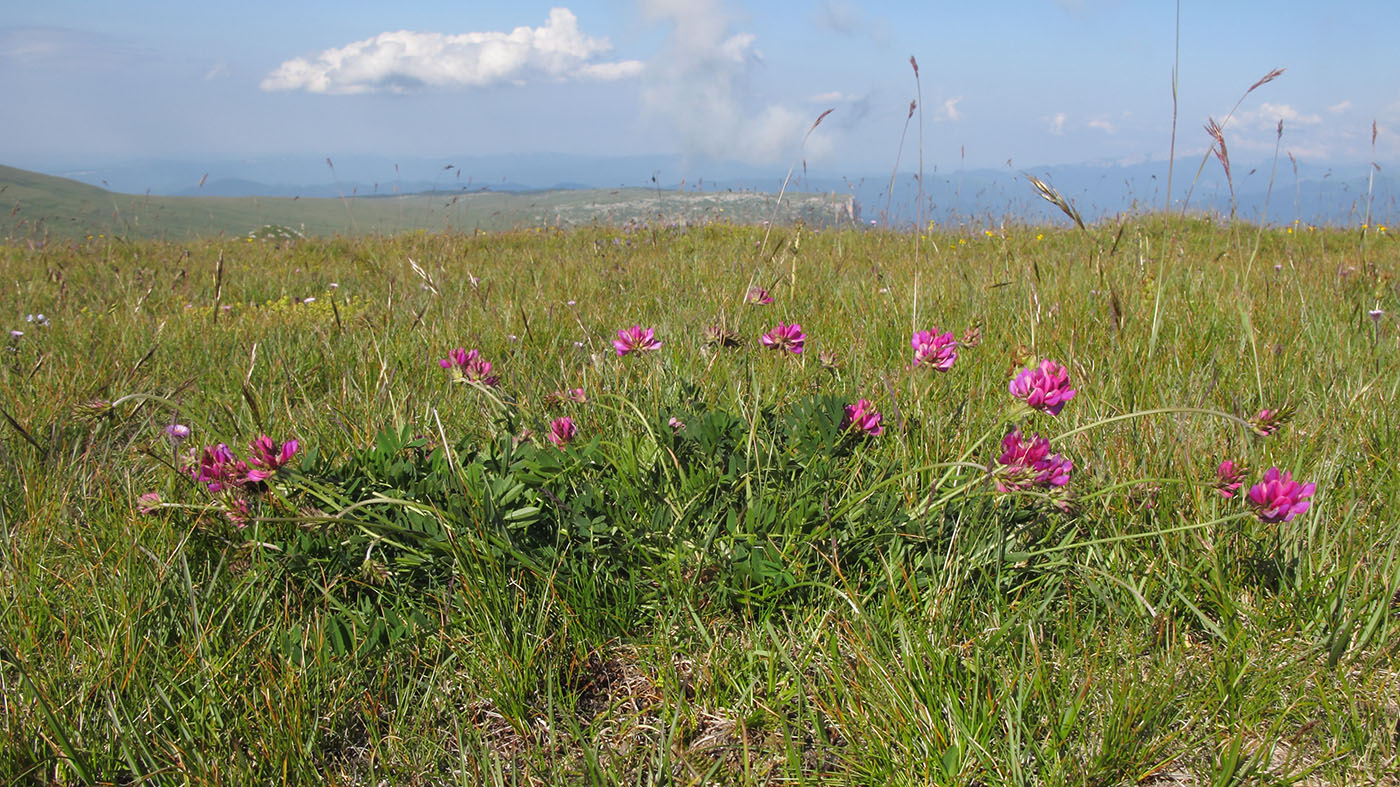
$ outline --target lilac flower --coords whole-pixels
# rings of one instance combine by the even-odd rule
[[[662,344],[654,338],[654,330],[650,328],[642,329],[640,325],[634,325],[629,328],[617,331],[618,338],[612,342],[615,351],[618,356],[624,356],[637,351],[654,351],[660,349]]]
[[[173,422],[166,426],[163,431],[172,444],[177,447],[191,434],[190,426]]]
[[[911,342],[914,352],[915,365],[926,365],[938,371],[948,371],[957,359],[957,342],[951,332],[942,333],[935,331],[919,331],[914,333]]]
[[[795,354],[802,353],[806,335],[802,332],[800,324],[794,323],[789,325],[779,322],[776,327],[761,336],[761,343],[766,347],[773,350],[787,350]]]
[[[1068,371],[1054,360],[1042,360],[1037,367],[1023,369],[1011,382],[1009,388],[1012,395],[1025,401],[1028,406],[1053,416],[1058,415],[1065,403],[1074,397],[1076,391],[1070,387]]]
[[[1034,488],[1052,489],[1065,486],[1068,482],[1073,466],[1071,461],[1058,454],[1050,454],[1048,440],[1035,433],[1027,441],[1018,430],[1013,430],[1004,437],[1002,443],[1003,452],[997,461],[1001,466],[997,468],[995,484],[998,491],[1005,493]]]
[[[1227,499],[1233,498],[1241,487],[1248,472],[1248,466],[1243,462],[1236,462],[1232,460],[1224,460],[1219,465],[1216,472],[1217,477],[1215,488],[1219,495]]]
[[[564,416],[553,420],[550,425],[550,430],[547,436],[551,443],[561,448],[570,443],[577,436],[577,428],[573,421],[570,417]]]
[[[755,286],[749,289],[745,298],[745,303],[760,305],[769,305],[775,302],[770,293],[764,288]]]
[[[866,435],[877,436],[883,432],[882,419],[882,414],[874,410],[870,401],[865,399],[860,399],[857,403],[848,405],[844,407],[845,414],[842,424],[842,428],[862,433]]]
[[[678,418],[673,416],[668,419],[668,426],[675,432],[680,432],[686,428],[686,424]]]
[[[1285,522],[1308,510],[1311,504],[1308,498],[1312,496],[1315,490],[1315,483],[1301,484],[1293,480],[1289,472],[1280,470],[1276,467],[1271,467],[1265,473],[1262,482],[1249,488],[1247,502],[1262,522],[1269,523]]]

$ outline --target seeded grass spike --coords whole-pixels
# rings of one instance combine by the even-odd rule
[[[1043,198],[1057,207],[1067,216],[1083,231],[1089,232],[1079,213],[1072,204],[1051,186],[1027,172],[1025,176],[1031,184]]]

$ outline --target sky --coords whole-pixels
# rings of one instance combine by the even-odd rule
[[[1177,5],[1165,0],[1039,0],[884,2],[845,0],[617,0],[386,3],[381,0],[193,2],[186,0],[49,0],[31,3],[8,0],[0,21],[0,163],[37,169],[124,160],[290,155],[673,154],[785,169],[799,154],[809,167],[830,177],[891,171],[908,120],[900,169],[917,167],[922,119],[923,160],[930,170],[1164,160],[1170,150]],[[1400,3],[1384,0],[1338,3],[1181,0],[1176,155],[1201,157],[1211,143],[1202,125],[1216,118],[1235,161],[1269,161],[1276,149],[1312,164],[1400,160],[1400,59],[1391,54]],[[1229,114],[1251,85],[1277,67],[1285,73],[1253,91]],[[803,144],[804,134],[828,108],[830,113]]]

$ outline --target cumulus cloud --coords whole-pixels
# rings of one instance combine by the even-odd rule
[[[636,76],[642,71],[642,63],[632,60],[595,62],[598,57],[612,50],[608,39],[585,36],[580,30],[577,18],[568,8],[552,8],[545,24],[537,28],[522,26],[508,32],[475,32],[459,34],[402,31],[381,33],[375,37],[284,62],[260,83],[264,91],[293,90],[332,94],[356,94],[382,91],[399,92],[421,88],[460,88],[524,82],[534,78],[557,80],[613,80]]]
[[[1338,114],[1344,112],[1350,108],[1352,104],[1349,100],[1343,100],[1343,101],[1328,107],[1327,111],[1334,114]]]
[[[956,121],[962,119],[962,114],[957,105],[963,100],[964,96],[959,96],[945,101],[943,106],[944,112],[944,117],[952,121]]]
[[[1102,131],[1108,134],[1113,134],[1117,131],[1113,123],[1105,119],[1099,118],[1088,121],[1088,127]]]
[[[1262,102],[1257,109],[1247,110],[1236,113],[1229,125],[1237,125],[1244,128],[1256,128],[1272,131],[1280,120],[1284,121],[1285,127],[1318,125],[1322,122],[1321,116],[1316,114],[1306,114],[1287,104],[1277,104]]]
[[[670,31],[659,56],[647,65],[641,97],[647,114],[674,127],[687,153],[758,163],[782,162],[790,157],[815,117],[808,109],[799,111],[781,102],[768,100],[752,87],[764,59],[753,34],[736,30],[719,0],[641,0],[643,15],[649,22],[670,25]],[[809,156],[820,155],[829,148],[819,132],[810,137],[806,150]]]
[[[1056,135],[1063,135],[1064,129],[1067,118],[1066,113],[1062,112],[1058,112],[1050,118],[1048,126],[1049,133]]]

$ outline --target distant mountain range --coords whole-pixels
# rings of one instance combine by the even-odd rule
[[[199,161],[140,160],[84,167],[75,162],[50,162],[40,169],[47,173],[131,195],[204,197],[391,197],[411,194],[449,196],[489,192],[636,188],[688,193],[779,192],[786,172],[727,162],[658,155],[614,157],[532,154],[499,156],[415,157],[350,156],[340,157],[291,156]],[[889,173],[842,178],[798,167],[788,190],[851,196],[864,221],[906,226],[921,217],[943,224],[994,224],[1009,220],[1036,223],[1065,221],[1060,211],[1040,198],[1023,175],[1032,174],[1055,188],[1091,222],[1120,214],[1164,209],[1168,166],[1163,162],[1122,165],[1110,161],[1071,165],[954,171],[928,167],[920,211],[918,177],[904,168],[891,184]],[[1377,169],[1374,184],[1368,184],[1370,169],[1366,164],[1329,167],[1301,163],[1296,174],[1287,159],[1278,165],[1235,166],[1234,211],[1242,219],[1282,224],[1297,220],[1318,224],[1357,224],[1366,216],[1368,187],[1375,221],[1386,221],[1400,213],[1400,180]],[[1232,197],[1218,162],[1211,158],[1196,179],[1200,158],[1178,161],[1171,197],[1176,210],[1190,193],[1190,210],[1229,215]]]

